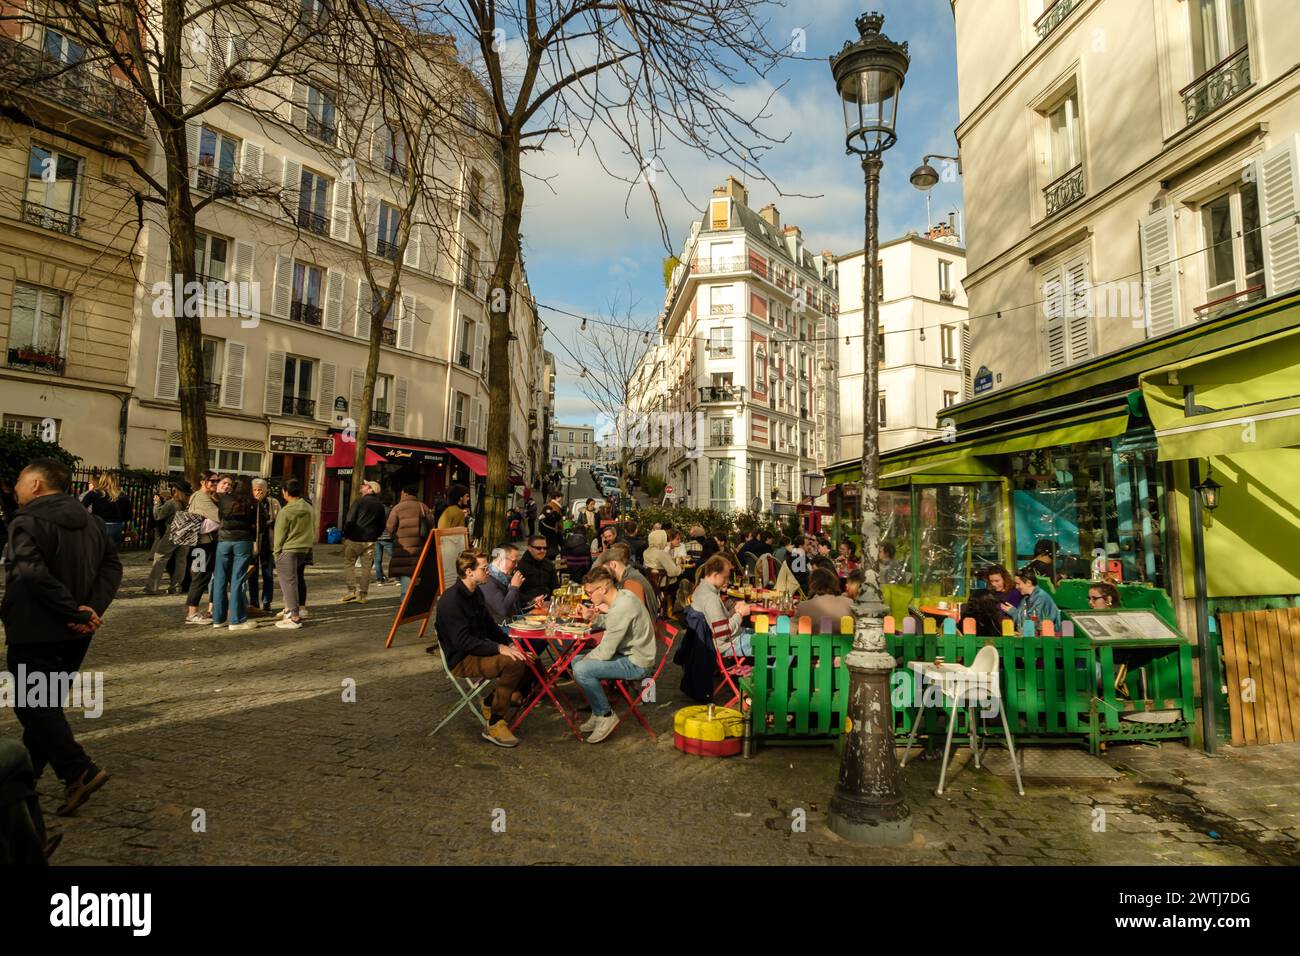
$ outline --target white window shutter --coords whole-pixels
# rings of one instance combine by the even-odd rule
[[[490,316],[487,320],[479,324],[479,337],[480,341],[479,348],[482,357],[476,368],[486,377],[488,373],[488,367],[490,360],[489,344],[490,340],[490,328],[491,320]]]
[[[186,121],[186,135],[189,169],[189,184],[192,188],[196,186],[198,179],[199,157],[202,123],[196,120]]]
[[[382,166],[385,157],[386,145],[386,128],[381,120],[377,119],[372,122],[370,137],[369,160],[372,165]]]
[[[289,318],[292,298],[292,284],[294,265],[294,259],[290,256],[281,254],[276,257],[276,267],[273,292],[272,310],[274,314],[282,318]]]
[[[1300,148],[1300,135],[1293,135],[1289,140],[1262,155],[1256,164],[1263,237],[1266,295],[1274,296],[1300,287]]]
[[[417,308],[417,303],[414,296],[402,294],[401,299],[400,315],[398,325],[397,348],[409,351],[413,350],[415,319]]]
[[[1093,297],[1089,282],[1089,264],[1087,256],[1081,256],[1067,262],[1064,266],[1067,314],[1067,348],[1069,365],[1084,361],[1093,356],[1092,337],[1092,307]]]
[[[371,330],[371,316],[372,294],[368,280],[363,275],[357,282],[357,306],[355,320],[354,333],[357,338],[369,341]]]
[[[235,409],[243,409],[243,392],[246,346],[242,343],[228,340],[225,344],[224,369],[220,405],[224,407]]]
[[[296,222],[300,198],[302,167],[301,163],[291,158],[286,156],[284,163],[284,167],[282,184],[284,192],[284,202],[290,211],[290,218]]]
[[[300,82],[294,81],[292,85],[291,104],[291,122],[295,129],[305,130],[307,125],[307,113],[306,109],[307,95],[307,85]]]
[[[1047,369],[1051,371],[1065,367],[1067,360],[1065,320],[1065,293],[1062,270],[1058,267],[1043,276],[1043,308],[1046,321],[1045,336]]]
[[[400,433],[406,433],[406,422],[408,398],[408,378],[398,376],[395,380],[395,393],[392,420],[394,430]]]
[[[419,225],[412,223],[410,229],[408,241],[403,258],[403,265],[419,269],[420,263],[421,239]]]
[[[349,393],[349,412],[354,421],[360,421],[360,413],[363,396],[365,379],[365,369],[351,369],[351,381]]]
[[[265,156],[263,146],[245,140],[242,149],[240,172],[241,186],[244,191],[258,190],[262,185],[263,167]],[[262,207],[262,202],[259,198],[245,196],[240,200],[244,205],[256,208]]]
[[[208,43],[208,81],[210,85],[216,86],[222,83],[227,66],[227,58],[231,43],[231,35],[228,30],[218,27],[214,27],[213,34]]]
[[[468,444],[474,447],[481,447],[482,443],[480,439],[481,403],[479,399],[475,398],[471,400],[471,421],[468,436],[469,439]]]
[[[349,242],[350,234],[351,202],[352,185],[336,179],[333,188],[333,201],[331,227],[331,238],[345,242]]]
[[[251,242],[236,240],[234,244],[234,251],[232,275],[236,282],[252,283],[254,279],[255,244]]]
[[[164,399],[175,400],[178,396],[178,367],[177,339],[175,328],[164,325],[160,330],[159,350],[155,397]]]
[[[972,365],[972,344],[971,331],[968,323],[963,323],[961,327],[961,352],[963,388],[963,398],[968,399],[972,397],[973,391],[972,383],[974,371]]]
[[[345,283],[345,276],[341,271],[334,269],[329,269],[327,275],[325,304],[323,318],[323,328],[332,331],[340,331],[342,325],[343,295]]]
[[[319,421],[332,422],[334,417],[334,409],[335,387],[337,367],[334,363],[319,362],[319,380],[316,416]]]
[[[366,245],[369,252],[373,253],[377,252],[377,245],[379,225],[379,214],[380,200],[376,197],[367,197],[365,205]]]
[[[481,331],[481,326],[487,324],[471,322],[468,318],[463,317],[463,321],[470,325],[471,346],[471,355],[470,368],[474,371],[481,371],[483,359],[483,337]]]
[[[1139,228],[1144,310],[1148,337],[1163,335],[1179,327],[1180,319],[1175,215],[1172,207],[1166,207],[1141,220]]]
[[[264,412],[268,415],[279,416],[283,414],[283,384],[285,357],[284,351],[270,351],[268,355],[264,407]]]

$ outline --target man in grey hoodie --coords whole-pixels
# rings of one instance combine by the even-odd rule
[[[583,617],[593,622],[593,629],[605,629],[601,641],[593,650],[576,658],[573,668],[574,679],[586,696],[592,708],[592,716],[579,729],[590,734],[585,741],[594,745],[606,739],[619,724],[601,686],[602,679],[634,680],[646,676],[654,669],[656,652],[653,622],[643,602],[629,591],[619,589],[613,573],[607,566],[593,569],[584,579],[583,587],[594,608],[584,610]]]

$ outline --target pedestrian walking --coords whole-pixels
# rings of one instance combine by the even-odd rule
[[[67,493],[72,477],[66,465],[52,459],[36,459],[21,472],[14,488],[20,507],[13,517],[6,552],[6,590],[0,606],[0,621],[5,625],[8,673],[25,673],[29,687],[38,676],[47,687],[63,685],[80,667],[122,580],[122,564],[102,522]],[[64,713],[62,695],[55,694],[35,707],[21,694],[14,707],[37,779],[49,763],[65,785],[64,801],[55,812],[69,816],[110,778],[90,759],[75,738]]]
[[[379,496],[384,508],[384,528],[375,544],[373,568],[376,586],[385,586],[395,581],[387,570],[388,565],[384,562],[391,562],[393,551],[393,537],[387,526],[388,520],[394,505],[393,497],[391,491],[385,491]]]
[[[448,503],[438,517],[436,528],[441,529],[447,529],[468,527],[468,511],[470,500],[470,492],[464,485],[453,485],[448,494]]]
[[[399,598],[404,596],[416,568],[433,520],[432,511],[417,498],[417,486],[412,484],[404,487],[401,492],[401,498],[390,512],[386,526],[393,538],[393,554],[389,569],[390,575],[398,578],[400,583]]]
[[[220,521],[212,582],[213,628],[227,627],[231,630],[247,630],[256,627],[247,617],[247,594],[245,582],[256,533],[256,517],[257,507],[247,480],[243,478],[233,479],[230,491],[220,495],[218,506]]]
[[[379,485],[373,481],[366,481],[362,483],[360,495],[351,503],[343,525],[343,558],[347,592],[341,599],[341,603],[367,603],[376,541],[385,530],[385,509],[378,497]],[[360,574],[356,569],[360,562]]]
[[[162,530],[154,545],[151,571],[144,590],[145,594],[154,595],[159,593],[164,572],[169,573],[168,595],[176,593],[183,579],[187,548],[173,540],[170,533],[175,515],[186,511],[192,488],[183,478],[171,483],[168,498],[155,493],[153,501],[153,514],[155,521],[161,522]]]
[[[305,604],[305,568],[314,540],[315,519],[313,510],[302,497],[301,481],[291,477],[284,482],[282,493],[285,504],[280,510],[276,520],[273,542],[277,573],[285,602],[284,618],[276,623],[276,628],[300,629],[304,609],[300,608],[300,597]]]
[[[252,480],[252,495],[256,505],[253,549],[248,568],[248,599],[250,609],[258,608],[264,612],[270,613],[274,592],[275,573],[272,540],[275,523],[281,505],[269,492],[269,484],[264,478],[256,478]]]
[[[187,597],[187,615],[184,623],[188,625],[202,625],[210,623],[210,618],[200,612],[200,603],[211,582],[220,523],[220,517],[216,497],[222,479],[214,471],[203,472],[199,487],[190,498],[188,511],[198,515],[204,519],[199,531],[196,544],[186,556],[190,582]]]

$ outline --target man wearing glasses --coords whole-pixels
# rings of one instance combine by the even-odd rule
[[[593,650],[576,658],[573,667],[574,680],[581,688],[592,708],[592,716],[579,728],[588,735],[585,742],[595,744],[607,738],[619,724],[602,688],[601,681],[610,679],[633,680],[643,677],[653,670],[656,653],[653,622],[644,604],[629,591],[619,589],[613,574],[607,566],[593,569],[584,579],[583,588],[594,607],[582,609],[583,619],[592,621],[594,629],[604,628],[604,636]]]
[[[549,596],[560,584],[554,561],[547,558],[547,542],[543,535],[534,535],[529,539],[526,553],[522,556],[517,565],[518,572],[523,575],[524,581],[519,587],[518,596],[521,606],[527,607],[535,603],[538,598]]]

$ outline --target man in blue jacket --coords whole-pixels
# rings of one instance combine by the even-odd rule
[[[1022,633],[1025,620],[1034,620],[1037,634],[1042,635],[1042,622],[1049,620],[1053,623],[1055,635],[1059,636],[1061,632],[1061,618],[1059,609],[1052,596],[1037,585],[1037,575],[1032,568],[1026,567],[1016,572],[1014,581],[1016,589],[1021,593],[1022,599],[1018,607],[1012,608],[1008,602],[1001,606],[1003,611],[1013,617],[1017,631]]]
[[[0,613],[6,635],[8,672],[12,674],[41,675],[47,687],[58,686],[79,670],[97,629],[122,580],[122,564],[102,522],[67,493],[71,478],[69,468],[54,459],[36,459],[23,470],[14,486],[19,507],[10,526],[5,565],[6,587]],[[69,816],[108,780],[108,774],[92,762],[75,738],[64,714],[60,695],[33,705],[20,695],[14,714],[24,729],[23,738],[38,779],[48,762],[65,784],[65,800],[56,813]]]
[[[458,677],[476,679],[495,679],[488,727],[481,736],[500,747],[516,747],[519,741],[511,732],[505,719],[511,699],[528,672],[525,655],[510,642],[499,626],[494,623],[481,589],[489,577],[487,558],[478,550],[465,550],[456,559],[457,582],[446,589],[438,599],[435,616],[437,637],[452,673]]]

